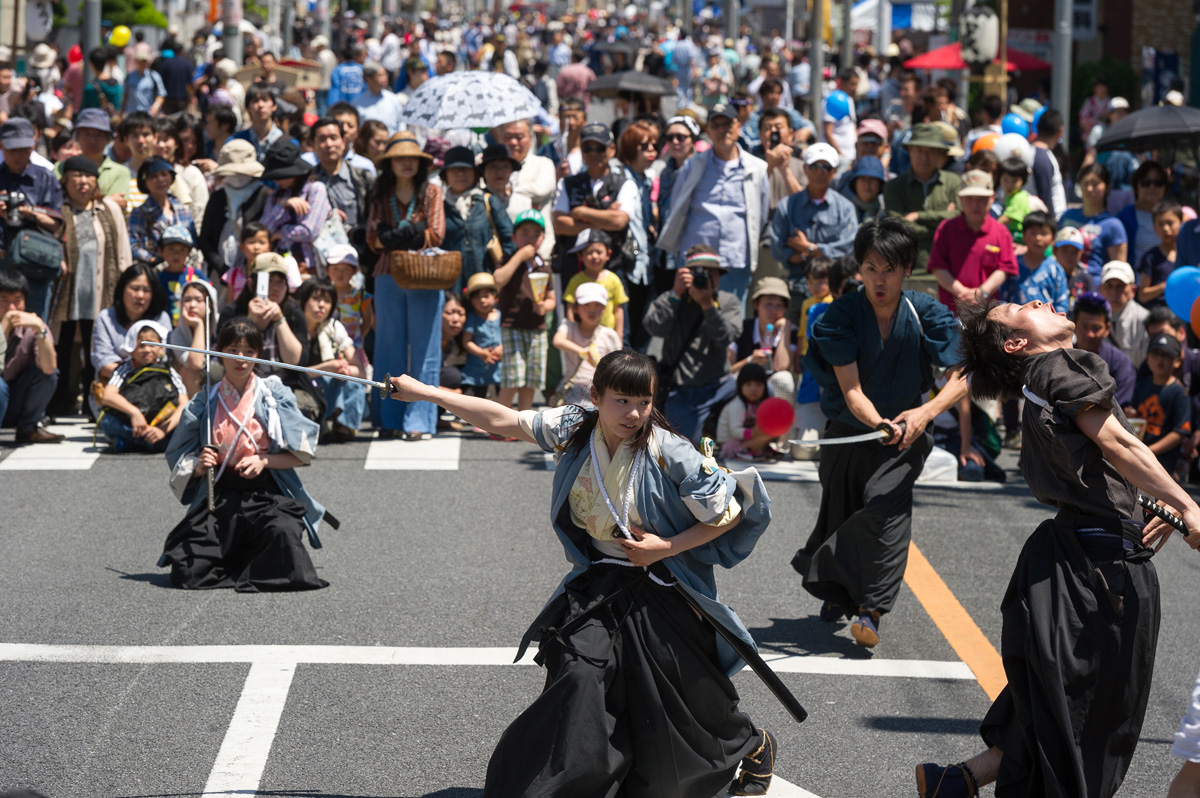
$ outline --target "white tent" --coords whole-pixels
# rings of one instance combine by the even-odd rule
[[[892,2],[892,30],[912,29],[926,31],[935,31],[937,7],[931,3],[902,3]],[[878,25],[878,0],[858,0],[853,6],[851,20],[853,30],[875,31]]]

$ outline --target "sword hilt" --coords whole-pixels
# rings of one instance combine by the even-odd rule
[[[882,422],[876,427],[876,431],[883,433],[881,440],[881,444],[891,444],[897,435],[891,423],[887,422]],[[902,438],[906,431],[906,422],[902,420],[894,423],[900,428],[899,436]]]
[[[1147,511],[1170,525],[1178,531],[1186,538],[1189,532],[1185,523],[1181,518],[1170,512],[1160,505],[1151,497],[1139,493],[1138,498],[1138,503]]]
[[[390,396],[391,390],[391,375],[386,373],[385,372],[384,381],[379,384],[379,389],[381,398],[386,399]]]

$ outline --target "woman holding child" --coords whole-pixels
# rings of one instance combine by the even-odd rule
[[[390,274],[390,252],[441,246],[446,233],[446,220],[441,187],[427,180],[433,157],[423,152],[413,134],[403,131],[392,136],[371,196],[366,238],[372,251],[384,253],[376,265],[374,304],[376,310],[375,369],[383,373],[409,373],[427,385],[437,385],[441,366],[441,317],[444,292],[400,288]],[[429,439],[435,431],[438,413],[432,402],[374,402],[372,408],[373,426],[380,430],[380,438]]]
[[[536,444],[556,458],[550,520],[573,568],[527,631],[521,651],[536,637],[548,680],[542,693],[502,736],[488,765],[484,798],[544,795],[708,796],[722,794],[742,763],[732,795],[766,795],[776,756],[776,739],[739,710],[737,691],[729,677],[743,665],[731,648],[690,608],[680,590],[702,605],[720,625],[749,642],[750,636],[733,611],[718,600],[712,565],[731,567],[747,557],[770,521],[769,501],[761,480],[752,472],[729,474],[671,430],[654,404],[658,376],[655,362],[638,353],[612,352],[599,361],[590,395],[595,411],[574,405],[540,411],[518,411],[491,401],[436,389],[406,376],[392,379],[393,399],[432,401],[491,433]]]

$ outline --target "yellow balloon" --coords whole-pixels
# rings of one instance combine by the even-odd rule
[[[131,31],[127,26],[121,25],[114,28],[109,38],[109,43],[118,47],[123,47],[127,45],[131,38]]]

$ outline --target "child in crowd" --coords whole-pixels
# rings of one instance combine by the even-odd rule
[[[810,259],[806,279],[809,295],[802,303],[799,324],[797,331],[796,353],[798,363],[807,354],[808,344],[808,322],[812,309],[819,304],[828,304],[834,300],[829,285],[829,275],[832,264],[830,260],[821,256]]]
[[[118,452],[164,452],[188,400],[187,390],[178,374],[164,358],[165,348],[155,345],[165,341],[169,332],[155,321],[141,320],[133,324],[128,331],[121,351],[127,358],[116,369],[104,389],[100,403],[104,408],[98,419],[100,427]]]
[[[1159,245],[1152,248],[1143,255],[1137,266],[1139,277],[1138,301],[1147,308],[1166,304],[1164,296],[1167,278],[1176,267],[1176,240],[1183,221],[1183,213],[1181,205],[1174,199],[1163,199],[1153,208],[1153,221],[1156,235],[1161,239]]]
[[[230,301],[241,294],[247,280],[247,274],[257,256],[271,251],[270,233],[264,225],[257,221],[244,224],[239,234],[238,254],[233,265],[222,277],[227,287],[226,301]]]
[[[1031,212],[1030,195],[1024,188],[1029,176],[1029,170],[1024,161],[1016,157],[1010,157],[1001,162],[999,167],[1000,187],[1004,197],[1004,212],[998,221],[1008,227],[1015,244],[1023,243],[1023,220]]]
[[[759,407],[767,395],[767,373],[763,367],[755,363],[749,363],[737,374],[737,394],[723,407],[719,416],[716,435],[722,458],[755,461],[765,460],[776,453],[769,445],[776,439],[765,434],[756,425],[756,415]]]
[[[1018,304],[1025,304],[1036,299],[1052,306],[1056,312],[1068,313],[1070,292],[1066,273],[1055,258],[1045,256],[1055,238],[1058,226],[1051,215],[1040,211],[1032,211],[1025,216],[1022,226],[1024,240],[1028,247],[1026,253],[1017,257],[1018,274],[1007,278],[1004,288],[1006,301]]]
[[[1110,261],[1103,266],[1099,292],[1107,299],[1111,308],[1111,322],[1113,343],[1127,355],[1135,368],[1139,367],[1145,358],[1149,336],[1144,325],[1149,312],[1134,299],[1137,292],[1137,282],[1132,267],[1123,261]]]
[[[1145,419],[1143,440],[1168,472],[1173,474],[1179,462],[1181,445],[1191,434],[1191,406],[1187,394],[1175,376],[1175,371],[1182,363],[1182,349],[1176,337],[1166,332],[1156,335],[1150,342],[1146,360],[1151,372],[1150,376],[1139,380],[1135,386],[1131,407],[1124,408],[1127,416]]]
[[[820,393],[818,384],[811,372],[804,371],[796,396],[797,407],[795,429],[797,439],[813,439],[819,437],[827,420],[820,406]],[[809,309],[805,325],[805,341],[810,337],[817,321],[829,307],[831,302],[845,291],[856,290],[858,266],[852,256],[845,256],[832,263],[827,269],[830,301],[813,304]],[[792,448],[793,458],[797,460],[816,460],[819,454],[819,447],[796,444]],[[802,363],[803,359],[798,357],[798,362]]]
[[[168,343],[202,349],[210,349],[217,332],[219,304],[215,290],[211,284],[201,279],[194,279],[186,282],[181,292],[179,303],[180,307],[179,321],[168,337]],[[195,395],[201,390],[204,383],[204,355],[190,352],[174,351],[171,355],[172,363],[184,382],[189,396]],[[205,325],[207,307],[207,330]]]
[[[1075,299],[1082,294],[1096,291],[1095,279],[1088,270],[1086,264],[1081,265],[1082,257],[1085,244],[1082,234],[1078,228],[1068,227],[1059,230],[1054,239],[1053,252],[1055,261],[1061,266],[1067,278],[1069,294],[1069,305],[1073,310]]]
[[[611,306],[609,293],[603,285],[595,282],[584,282],[573,290],[574,318],[565,320],[559,325],[552,342],[554,347],[562,353],[564,378],[555,392],[555,397],[562,397],[562,404],[576,404],[589,408],[593,406],[591,395],[592,380],[596,367],[605,354],[622,349],[621,336],[614,330],[604,325],[602,319]]]
[[[303,311],[308,334],[305,344],[308,350],[307,367],[347,376],[362,377],[364,372],[359,366],[354,344],[343,324],[332,316],[339,294],[328,277],[308,279],[296,293],[295,299]],[[336,443],[352,440],[356,435],[366,409],[366,389],[363,385],[330,377],[317,377],[325,398],[325,420],[331,427],[331,437]]]
[[[630,302],[619,276],[605,268],[611,257],[612,240],[607,232],[590,227],[580,233],[570,253],[577,254],[583,270],[572,277],[564,292],[564,301],[569,304],[566,313],[568,319],[574,321],[576,317],[573,308],[578,287],[586,283],[597,283],[604,288],[609,298],[601,324],[614,330],[623,340],[625,332],[625,304]]]
[[[532,409],[534,392],[545,383],[548,342],[546,332],[546,315],[553,312],[556,304],[554,291],[550,284],[552,274],[549,266],[537,253],[544,239],[545,220],[539,211],[531,209],[520,212],[515,221],[513,239],[518,249],[512,258],[495,272],[494,278],[499,290],[499,306],[501,313],[503,360],[499,400],[502,405],[511,407],[514,396],[518,396],[518,409],[523,410]]]
[[[458,393],[462,393],[462,371],[465,367],[467,354],[463,346],[462,336],[467,316],[466,307],[460,295],[452,291],[446,291],[441,319],[442,335],[442,368],[439,380],[439,387]]]
[[[163,232],[159,241],[158,251],[163,261],[157,268],[157,274],[168,300],[168,312],[174,325],[180,322],[180,300],[185,283],[195,279],[207,281],[207,277],[202,270],[186,267],[194,245],[193,236],[186,226],[176,224],[167,227]]]
[[[463,391],[468,394],[486,398],[490,387],[500,388],[501,366],[504,348],[501,342],[501,313],[496,307],[499,294],[494,276],[484,271],[471,275],[464,291],[471,307],[462,330],[462,345],[467,354],[466,361],[462,374]]]
[[[332,246],[326,254],[327,264],[327,275],[337,291],[337,302],[338,318],[349,334],[358,357],[358,364],[369,379],[371,371],[366,355],[364,342],[367,334],[373,329],[374,321],[372,295],[365,290],[365,277],[360,273],[357,250],[349,244]]]

